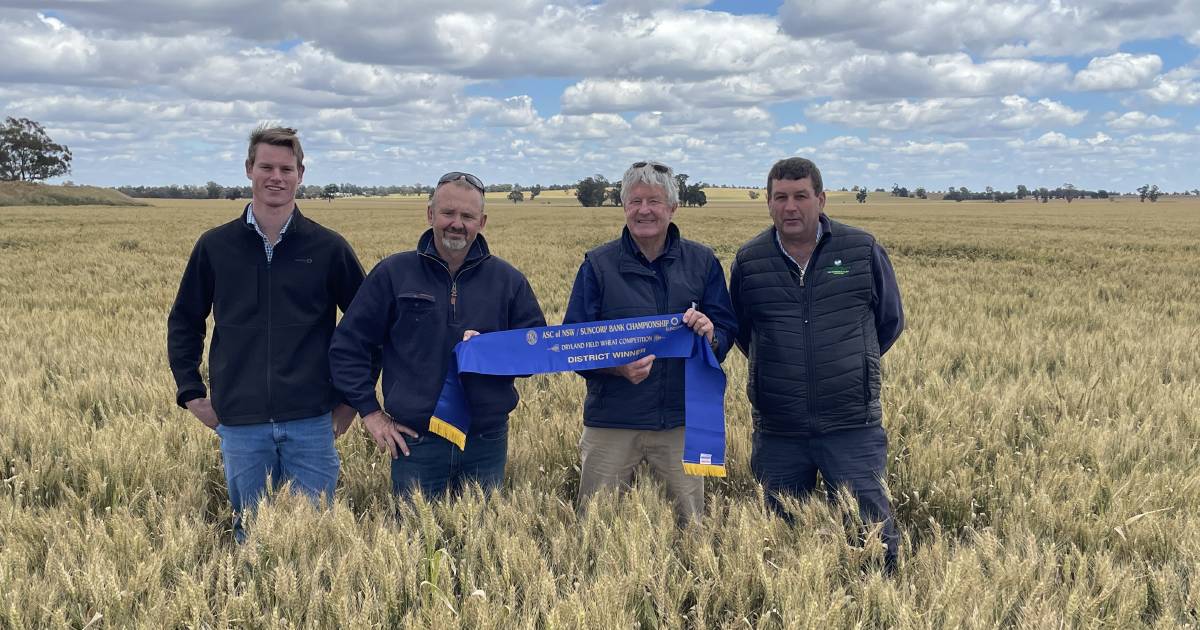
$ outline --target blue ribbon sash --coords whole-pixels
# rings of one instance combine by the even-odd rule
[[[690,475],[725,477],[724,393],[726,382],[725,375],[708,343],[682,323],[682,313],[644,317],[511,330],[483,334],[457,345],[428,430],[464,448],[471,421],[468,405],[459,376],[461,372],[511,376],[617,367],[651,354],[659,358],[683,358],[685,366],[685,438],[683,468]]]

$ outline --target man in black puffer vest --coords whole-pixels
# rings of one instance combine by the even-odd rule
[[[819,170],[811,161],[799,157],[778,161],[768,174],[768,206],[774,225],[747,242],[738,252],[731,271],[730,291],[738,322],[737,346],[749,357],[748,391],[754,424],[751,465],[766,494],[769,508],[788,519],[778,497],[784,495],[804,497],[813,491],[820,471],[828,499],[835,500],[837,488],[845,486],[856,497],[864,522],[882,523],[888,571],[895,569],[899,540],[885,486],[887,438],[882,423],[880,358],[896,340],[905,326],[900,296],[890,261],[874,237],[864,231],[830,220],[823,212],[826,199]]]
[[[573,286],[563,323],[573,323],[683,312],[683,322],[709,342],[718,360],[722,360],[732,345],[737,330],[722,267],[711,249],[681,237],[672,219],[678,204],[678,187],[672,169],[658,162],[636,162],[625,172],[620,191],[627,223],[620,237],[587,252]],[[683,470],[684,426],[684,368],[683,359],[660,359],[649,355],[620,367],[580,372],[587,379],[587,396],[584,402],[584,428],[580,443],[582,464],[578,498],[581,509],[593,494],[604,489],[622,489],[631,483],[635,468],[644,460],[665,483],[680,522],[699,521],[704,511],[704,478],[686,475]]]

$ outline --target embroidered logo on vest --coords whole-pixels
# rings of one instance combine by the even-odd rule
[[[825,272],[830,275],[841,276],[848,274],[850,270],[849,266],[843,265],[843,261],[840,258],[833,261],[833,265],[825,268]]]

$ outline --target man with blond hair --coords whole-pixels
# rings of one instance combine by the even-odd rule
[[[339,234],[302,215],[294,200],[304,175],[303,150],[294,128],[260,126],[251,133],[244,173],[251,182],[252,200],[234,220],[203,233],[191,253],[168,319],[168,357],[177,386],[177,403],[220,437],[224,469],[234,513],[234,536],[240,541],[244,539],[242,515],[255,505],[270,481],[275,487],[286,481],[312,498],[332,498],[341,464],[333,439],[345,431],[355,414],[331,384],[327,355],[338,309],[347,309],[365,274],[350,246]],[[215,323],[208,358],[211,398],[200,371],[209,312]]]

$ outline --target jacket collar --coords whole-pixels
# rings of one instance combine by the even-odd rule
[[[817,236],[818,243],[825,238],[834,234],[833,223],[826,214],[823,212],[819,214],[819,224]],[[772,225],[762,233],[763,238],[774,244],[777,249],[783,252],[779,235],[776,226]]]
[[[466,258],[463,264],[463,268],[472,265],[490,256],[490,249],[482,233],[477,233]],[[446,261],[439,255],[434,240],[434,233],[432,228],[428,228],[419,239],[417,251],[423,255],[431,257],[445,265]]]
[[[296,234],[304,231],[304,227],[308,221],[301,212],[297,204],[293,206],[291,222],[288,228],[288,234]],[[249,223],[247,216],[252,202],[248,202],[243,208],[240,215],[240,219],[241,225],[251,233],[257,235],[255,227]]]
[[[664,250],[658,258],[669,259],[679,258],[680,250],[680,234],[677,226],[672,221],[668,226]],[[632,238],[627,225],[622,229],[621,248],[623,257],[627,257],[639,262],[648,262]]]

